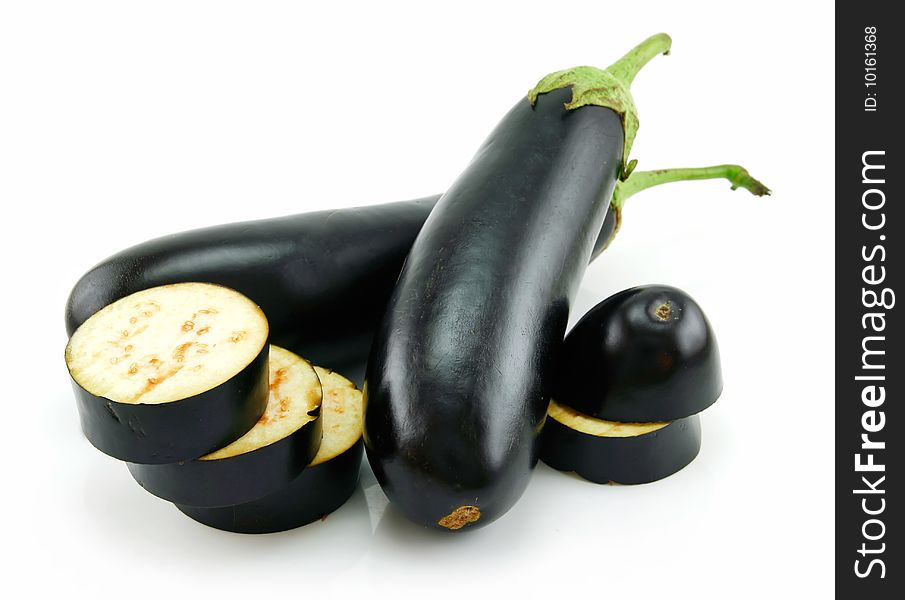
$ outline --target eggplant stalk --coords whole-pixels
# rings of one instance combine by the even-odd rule
[[[740,165],[726,164],[707,167],[661,169],[634,173],[627,179],[617,182],[610,206],[615,218],[615,229],[604,247],[606,248],[618,232],[620,228],[622,219],[622,210],[627,200],[637,193],[658,185],[682,181],[714,179],[725,179],[730,182],[732,191],[742,187],[756,196],[770,195],[771,191],[767,186],[750,175],[748,171]]]

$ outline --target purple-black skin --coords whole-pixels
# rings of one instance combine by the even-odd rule
[[[372,346],[365,386],[365,447],[375,475],[392,503],[410,520],[428,527],[446,529],[481,527],[503,515],[523,493],[537,459],[536,443],[550,396],[557,354],[565,334],[569,310],[603,224],[621,165],[624,138],[621,117],[607,107],[587,106],[567,111],[572,90],[563,89],[540,95],[534,107],[524,98],[506,115],[450,190],[439,201],[413,244]]]
[[[662,479],[679,471],[692,462],[700,450],[702,438],[700,414],[671,422],[661,429],[646,434],[630,437],[608,437],[591,435],[573,429],[549,417],[541,433],[540,457],[543,462],[558,470],[576,473],[584,479],[596,483],[642,484]]]
[[[360,384],[375,328],[385,308],[408,251],[438,199],[438,195],[420,199],[364,207],[305,213],[291,216],[222,225],[182,232],[140,243],[103,260],[81,277],[71,292],[65,308],[65,327],[69,336],[87,319],[106,305],[135,292],[164,284],[195,281],[219,284],[235,289],[257,303],[270,323],[271,342],[299,354],[315,364],[328,365]],[[615,232],[615,219],[610,212],[598,236],[592,259],[602,252]]]
[[[192,519],[211,527],[231,532],[254,534],[271,533],[293,529],[323,518],[344,504],[353,494],[357,486],[363,449],[360,438],[354,445],[336,457],[317,465],[305,468],[292,482],[271,494],[253,501],[227,507],[207,508],[176,504],[177,508]]]
[[[236,375],[216,387],[186,399],[158,404],[132,404],[117,402],[89,392],[73,379],[71,379],[83,433],[95,447],[106,454],[124,461],[149,465],[159,465],[195,459],[225,446],[239,438],[252,428],[266,409],[269,394],[268,379],[269,344],[265,342],[259,355]]]
[[[254,450],[229,457],[211,460],[195,460],[154,465],[129,463],[128,468],[136,482],[149,492],[168,501],[194,507],[222,507],[250,502],[271,494],[288,485],[301,474],[318,452],[322,438],[322,423],[319,406],[309,413],[316,417],[282,439]]]
[[[697,302],[682,290],[666,285],[645,285],[622,291],[597,304],[578,322],[565,339],[557,372],[554,396],[557,402],[592,417],[617,422],[647,422],[670,421],[699,413],[717,401],[723,386],[718,345],[710,323]]]

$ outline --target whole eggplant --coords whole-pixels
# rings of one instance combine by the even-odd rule
[[[408,518],[427,527],[450,530],[480,527],[500,517],[521,497],[537,459],[537,440],[549,401],[557,354],[565,334],[570,308],[603,223],[618,178],[631,170],[626,160],[637,124],[627,87],[637,70],[658,53],[669,51],[670,37],[661,34],[647,40],[606,71],[585,67],[548,76],[504,117],[448,192],[438,201],[413,244],[374,339],[364,389],[365,408],[364,437],[369,462],[389,501]],[[617,84],[618,107],[595,96],[597,90]]]

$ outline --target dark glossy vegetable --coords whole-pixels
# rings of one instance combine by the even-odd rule
[[[138,292],[108,306],[87,320],[71,338],[65,352],[84,435],[97,449],[121,460],[146,464],[168,463],[194,459],[235,441],[253,426],[266,408],[268,389],[267,319],[253,303],[233,290],[208,284],[188,283],[158,287]]]
[[[440,195],[416,200],[364,207],[307,213],[277,218],[222,225],[179,233],[141,243],[107,258],[87,272],[75,285],[65,307],[66,332],[71,335],[90,315],[106,305],[136,291],[163,284],[190,281],[205,281],[228,286],[245,294],[260,306],[270,321],[272,343],[303,355],[313,362],[343,369],[350,378],[360,383],[375,327],[383,312],[408,251]],[[747,172],[734,164],[715,167],[635,172],[628,181],[618,183],[612,207],[598,233],[591,259],[596,258],[612,240],[617,230],[617,218],[627,197],[657,184],[690,179],[726,178],[753,191]]]
[[[188,231],[144,242],[105,259],[85,274],[74,287],[68,299],[65,314],[67,333],[71,335],[85,320],[102,307],[129,294],[158,285],[186,281],[204,281],[224,285],[240,291],[261,306],[271,325],[271,342],[301,354],[316,363],[363,369],[374,332],[407,253],[439,195],[417,200],[365,207],[315,212]],[[615,219],[611,214],[601,229],[594,255],[602,251],[615,231]]]
[[[224,285],[240,291],[259,305],[270,322],[272,343],[296,352],[316,364],[338,365],[351,357],[366,357],[373,331],[411,244],[436,199],[426,199],[344,210],[324,211],[263,220],[217,226],[167,236],[139,244],[112,256],[92,268],[75,285],[66,304],[66,330],[70,334],[94,312],[125,295],[157,285],[185,281],[205,281]]]
[[[365,444],[371,467],[388,498],[406,517],[424,526],[450,530],[479,527],[499,518],[521,497],[537,459],[536,441],[548,404],[556,354],[562,345],[571,302],[589,259],[632,138],[631,117],[599,105],[582,106],[579,86],[569,90],[568,78],[530,99],[522,99],[503,119],[469,165],[435,207],[413,245],[375,337],[365,383]],[[629,82],[639,67],[669,47],[668,36],[654,36],[610,69]]]
[[[240,533],[267,533],[287,530],[313,522],[334,511],[347,501],[357,487],[363,447],[361,440],[361,394],[348,380],[328,370],[316,368],[324,387],[323,425],[324,437],[320,451],[308,467],[287,486],[261,499],[234,506],[215,508],[202,508],[177,504],[178,509],[198,522],[223,530]]]
[[[652,482],[673,474],[685,467],[697,456],[701,445],[701,428],[700,415],[695,415],[666,423],[619,423],[593,419],[570,409],[551,403],[550,412],[541,434],[540,457],[549,466],[562,471],[573,471],[587,480],[598,483],[638,484]]]
[[[289,484],[297,478],[318,452],[322,436],[322,421],[320,415],[322,392],[321,384],[312,366],[296,355],[276,346],[270,346],[270,390],[267,408],[254,427],[233,443],[201,458],[184,462],[152,465],[128,463],[129,471],[140,485],[154,495],[173,502],[198,507],[217,507],[249,502],[273,493]]]
[[[710,324],[700,307],[688,294],[676,288],[662,285],[646,285],[622,291],[596,305],[579,321],[566,337],[561,355],[561,368],[557,371],[555,399],[589,416],[611,421],[632,422],[669,421],[699,413],[716,401],[723,389],[718,345]]]

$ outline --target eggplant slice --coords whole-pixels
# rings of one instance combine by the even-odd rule
[[[252,429],[227,446],[192,461],[157,465],[129,463],[128,468],[137,482],[154,495],[173,502],[199,507],[220,507],[252,501],[277,491],[292,482],[316,455],[320,446],[322,432],[320,414],[322,398],[322,387],[314,368],[302,358],[280,347],[271,345],[269,367],[269,396],[266,410]]]
[[[669,422],[643,423],[625,423],[601,420],[588,416],[551,400],[546,422],[542,431],[540,443],[540,458],[551,467],[563,471],[573,471],[583,478],[596,483],[636,484],[653,482],[673,474],[685,467],[697,456],[701,445],[701,424],[699,414]]]
[[[266,408],[268,392],[268,321],[258,306],[239,292],[217,285],[193,282],[161,286],[134,293],[101,309],[82,324],[70,339],[64,354],[73,384],[83,433],[94,446],[110,456],[133,463],[160,464],[194,459],[233,442],[252,428]]]
[[[362,426],[362,395],[349,380],[327,369],[315,367],[323,388],[324,395],[321,413],[323,436],[319,451],[306,469],[286,487],[261,499],[229,507],[205,508],[176,504],[178,509],[198,522],[222,530],[240,533],[270,533],[292,529],[325,517],[346,502],[353,493],[357,485],[363,449],[361,438]]]

